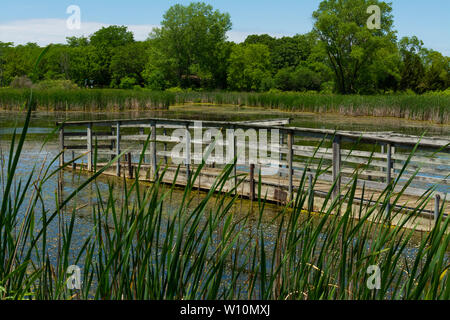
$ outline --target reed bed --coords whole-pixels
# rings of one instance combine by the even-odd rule
[[[415,120],[430,121],[442,124],[450,123],[450,95],[444,95],[375,95],[371,96],[355,95],[338,95],[328,94],[283,92],[277,93],[244,93],[222,92],[188,92],[177,94],[177,103],[205,103],[238,105],[277,109],[293,112],[337,113],[345,115],[360,116],[393,117]]]
[[[261,93],[227,92],[222,91],[212,92],[183,91],[177,92],[156,92],[147,90],[85,89],[64,90],[60,89],[48,90],[34,90],[32,105],[34,110],[60,111],[113,111],[167,109],[170,105],[198,103],[221,105],[231,105],[248,106],[283,110],[293,112],[337,113],[342,115],[361,116],[394,117],[415,120],[430,121],[441,124],[450,124],[450,95],[376,95],[372,96],[319,94],[313,93]],[[17,110],[21,108],[28,94],[28,90],[20,89],[8,89],[2,88],[0,92],[0,109],[7,110]]]
[[[99,189],[95,181],[117,158],[82,183],[70,194],[62,198],[62,193],[55,189],[54,209],[48,208],[40,196],[46,182],[61,173],[62,168],[51,170],[51,164],[58,160],[58,154],[47,167],[40,168],[36,179],[33,171],[28,177],[17,178],[16,173],[31,116],[30,106],[21,136],[13,136],[8,157],[2,157],[0,224],[0,299],[145,299],[187,300],[192,299],[267,299],[290,300],[349,299],[450,299],[448,247],[450,239],[448,231],[450,219],[443,219],[443,211],[432,231],[424,236],[411,258],[408,249],[414,231],[402,227],[421,213],[427,202],[431,200],[431,192],[425,193],[415,210],[403,216],[399,224],[391,227],[390,221],[398,216],[387,203],[395,203],[401,195],[391,195],[398,178],[386,189],[375,205],[358,205],[354,201],[358,176],[354,176],[351,186],[341,199],[332,200],[332,185],[318,216],[303,209],[308,206],[306,169],[298,187],[301,191],[270,223],[276,231],[272,239],[268,240],[262,223],[265,205],[264,196],[260,192],[252,210],[242,215],[233,210],[238,199],[233,190],[217,195],[228,181],[233,180],[233,164],[227,165],[209,192],[199,201],[193,187],[202,167],[193,174],[180,202],[173,210],[167,212],[165,204],[171,199],[174,187],[162,187],[165,168],[159,168],[159,178],[143,191],[137,178],[123,184],[121,206],[117,205],[112,183],[106,196]],[[91,218],[95,226],[80,247],[72,248],[77,211],[69,205],[79,192],[89,186],[97,193],[98,202],[92,208]],[[70,264],[82,267],[82,289],[73,290],[67,288],[67,271]],[[48,246],[47,230],[52,223],[59,223],[58,250]],[[380,287],[376,291],[368,286],[370,266],[378,266],[380,270]],[[355,206],[360,219],[353,220]],[[237,177],[239,187],[243,177]],[[137,171],[144,157],[142,153]]]
[[[56,89],[49,89],[47,90],[34,90],[31,105],[34,110],[59,111],[112,111],[145,110],[154,110],[167,109],[170,105],[175,103],[175,94],[167,92],[155,92],[135,90],[103,89],[76,89],[72,90]],[[6,89],[0,89],[0,109],[7,110],[18,110],[23,107],[23,102],[28,98],[29,90],[23,89]]]

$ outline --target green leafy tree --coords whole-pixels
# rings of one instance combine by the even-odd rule
[[[97,80],[101,79],[104,68],[100,63],[102,61],[100,55],[101,53],[95,48],[91,46],[85,47],[75,47],[70,49],[69,53],[70,65],[69,74],[69,78],[75,82],[81,87],[83,87],[90,83],[90,81],[94,81],[94,84],[98,84]]]
[[[95,75],[95,82],[100,85],[105,86],[109,86],[111,82],[111,76],[110,67],[112,58],[116,48],[126,46],[134,42],[134,37],[132,32],[128,31],[126,26],[110,26],[108,27],[104,27],[93,34],[90,38],[90,45],[95,49],[97,53],[94,57],[98,60],[96,62],[100,69]]]
[[[5,51],[4,59],[3,76],[3,82],[9,85],[9,84],[14,78],[19,77],[26,76],[35,81],[39,80],[41,74],[34,74],[33,61],[35,61],[42,49],[35,43],[28,43],[25,45],[19,45],[13,48],[9,49]]]
[[[317,33],[325,48],[327,55],[327,60],[334,73],[338,92],[345,94],[350,93],[355,93],[359,91],[358,83],[360,84],[365,82],[360,79],[376,59],[378,50],[391,46],[396,40],[395,33],[392,29],[393,24],[392,9],[390,5],[384,2],[376,0],[325,0],[320,3],[318,10],[313,13],[313,17],[315,22],[314,29]],[[378,5],[381,10],[381,28],[370,30],[367,26],[367,21],[370,16],[367,12],[367,8],[371,5]]]
[[[414,36],[410,38],[406,37],[402,38],[399,43],[399,50],[402,58],[401,73],[401,80],[400,87],[403,91],[409,89],[414,91],[417,93],[423,92],[424,82],[425,70],[421,55],[425,54],[424,53],[423,42]]]
[[[89,45],[89,40],[87,37],[81,36],[82,37],[78,37],[72,36],[74,37],[66,37],[66,40],[69,47],[85,47]]]
[[[7,84],[4,80],[4,73],[7,62],[6,55],[7,55],[7,51],[11,51],[13,46],[13,43],[10,42],[6,43],[0,41],[0,87],[6,86]]]
[[[53,80],[70,80],[71,58],[70,52],[71,48],[65,45],[57,44],[52,46],[46,55],[42,58],[39,69],[41,72],[39,76],[40,79]]]
[[[321,85],[324,81],[321,76],[321,74],[312,70],[304,63],[296,68],[290,67],[279,70],[274,79],[276,88],[285,91],[308,91],[313,90],[318,91],[321,89]]]
[[[123,46],[114,48],[110,64],[111,82],[111,87],[118,87],[122,79],[126,77],[132,78],[135,80],[135,84],[140,85],[144,85],[144,79],[142,73],[148,58],[147,54],[148,44],[145,42],[136,42]]]
[[[263,91],[269,89],[272,82],[270,52],[268,46],[261,44],[253,44],[247,45],[244,44],[234,47],[230,57],[230,63],[228,71],[228,83],[230,88],[234,90],[255,91]]]
[[[432,50],[427,50],[424,59],[425,68],[424,83],[425,85],[424,90],[442,91],[450,87],[450,58],[444,56],[440,53],[436,51]]]
[[[150,55],[157,59],[152,60],[152,65],[146,68],[149,75],[155,68],[167,73],[168,79],[177,81],[174,85],[189,86],[194,76],[198,77],[198,73],[208,76],[219,82],[219,78],[225,78],[220,73],[224,71],[216,67],[225,60],[223,56],[223,45],[226,39],[226,32],[231,29],[231,22],[229,14],[223,14],[204,3],[195,2],[187,6],[178,4],[171,7],[164,15],[160,28],[155,28],[150,36],[154,40],[155,48]]]
[[[274,73],[281,69],[291,67],[296,67],[303,61],[307,60],[317,40],[317,36],[312,32],[304,35],[296,35],[292,37],[283,37],[278,39],[266,34],[260,35],[251,35],[247,37],[244,43],[247,44],[261,44],[265,45],[269,48],[271,55],[271,62]]]

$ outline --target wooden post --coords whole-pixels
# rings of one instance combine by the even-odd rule
[[[168,158],[166,154],[167,150],[167,144],[168,143],[164,142],[164,154],[165,152],[164,161],[166,166],[168,163]],[[163,129],[163,133],[164,137],[167,137],[167,131],[165,127]]]
[[[129,152],[127,157],[128,167],[128,175],[131,180],[133,178],[133,174],[132,159],[131,152]]]
[[[153,174],[155,181],[156,181],[158,177],[157,166],[157,152],[156,141],[157,137],[156,126],[156,122],[152,122],[151,125],[151,142],[152,166]]]
[[[435,199],[435,205],[434,216],[434,220],[435,224],[437,224],[440,216],[440,201],[441,199],[439,194],[436,194]]]
[[[308,210],[310,213],[313,212],[314,208],[314,197],[313,180],[313,176],[310,169],[308,169],[309,174],[308,172],[309,189],[308,206]]]
[[[139,135],[144,136],[145,134],[145,129],[142,127],[140,127],[139,130]],[[141,150],[144,152],[143,161],[143,163],[146,163],[146,156],[145,151],[147,150]],[[144,148],[145,143],[142,144],[142,149]]]
[[[386,186],[387,188],[390,184],[392,179],[391,180],[392,162],[392,148],[391,144],[387,144],[386,146],[387,158],[386,178]],[[387,216],[390,212],[391,208],[390,200],[387,204],[386,211]],[[390,194],[389,192],[388,197]]]
[[[292,132],[289,132],[288,135],[288,142],[287,140],[288,146],[288,152],[287,156],[288,168],[288,173],[289,193],[289,201],[293,201],[293,157],[294,153],[293,151],[294,137]]]
[[[114,139],[111,139],[110,148],[110,153],[111,151],[110,158],[111,162],[114,158]],[[111,135],[113,138],[115,134],[114,129],[115,128],[111,127]]]
[[[76,152],[72,151],[72,170],[75,171],[76,169],[75,157],[75,153]]]
[[[281,132],[280,137],[280,146],[279,151],[280,149],[279,160],[280,161],[279,165],[281,168],[281,164],[283,160],[283,153],[281,151],[282,147],[283,149],[284,141],[284,136],[283,132]],[[282,172],[280,169],[279,171],[279,175],[281,178],[282,174]]]
[[[186,169],[186,176],[188,183],[190,179],[190,173],[191,155],[191,139],[189,129],[189,124],[187,124],[186,127],[186,157],[185,161]]]
[[[333,192],[333,200],[338,199],[340,198],[341,190],[341,178],[340,174],[341,168],[341,137],[339,136],[335,136],[333,140],[333,145],[332,149],[333,149],[332,171],[332,175],[333,183],[336,183]]]
[[[116,156],[118,157],[120,154],[120,122],[117,122],[116,125],[116,143],[115,141],[116,147]],[[121,171],[120,158],[117,159],[116,175],[119,177],[120,177]]]
[[[93,164],[93,159],[92,140],[92,123],[89,123],[87,129],[87,142],[88,160],[88,171],[91,172],[92,172]]]
[[[65,149],[64,142],[64,127],[61,127],[59,134],[59,145],[61,154],[60,157],[59,162],[59,166],[62,167],[64,166],[64,147]]]
[[[255,179],[254,174],[255,168],[255,164],[250,164],[250,189],[249,196],[251,201],[254,201],[255,199]]]
[[[235,132],[236,134],[236,129],[234,126],[233,133],[233,152],[235,159],[236,157],[236,162],[233,169],[234,177],[234,185],[236,195],[238,193],[237,186],[237,170],[238,160],[239,158],[237,154],[237,138]],[[244,141],[244,147],[243,149],[245,153],[245,139]],[[244,155],[245,157],[245,154]]]

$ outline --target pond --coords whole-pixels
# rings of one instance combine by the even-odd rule
[[[153,117],[204,120],[231,121],[241,121],[259,119],[283,118],[291,117],[293,126],[346,130],[377,131],[390,131],[419,135],[423,133],[434,136],[450,136],[450,126],[444,126],[398,119],[354,118],[345,116],[278,112],[255,108],[220,106],[180,106],[172,107],[166,111],[148,111],[113,113],[84,113],[70,112],[66,113],[38,112],[33,113],[31,123],[16,175],[16,179],[26,178],[34,168],[36,178],[39,174],[40,168],[49,164],[58,154],[58,139],[56,134],[47,140],[50,133],[55,132],[55,121],[100,120],[143,118],[149,118]],[[63,217],[63,222],[70,222],[72,209],[76,211],[75,220],[74,237],[72,244],[74,254],[70,259],[75,259],[76,248],[80,248],[91,231],[95,224],[92,218],[93,207],[99,206],[97,192],[101,192],[107,198],[110,183],[115,183],[116,200],[123,198],[121,183],[118,179],[101,177],[97,181],[81,191],[70,204],[66,213]],[[17,112],[0,112],[0,157],[3,161],[3,168],[8,160],[7,155],[9,151],[11,135],[16,127],[19,131],[24,122],[25,114]],[[267,204],[264,210],[263,228],[268,243],[272,243],[276,237],[277,229],[272,223],[272,219],[280,213],[281,208],[275,205]],[[63,172],[63,195],[71,194],[82,182],[87,180],[88,176],[70,172]],[[58,177],[56,176],[46,182],[42,198],[46,208],[55,209],[55,198],[58,188]],[[58,245],[58,225],[55,221],[49,230],[48,238],[49,252],[56,252]],[[252,205],[249,201],[241,200],[232,209],[239,214],[246,214],[250,209]],[[417,249],[417,243],[423,238],[423,234],[417,232],[411,240],[411,246],[406,251],[412,258]],[[183,196],[183,191],[175,189],[171,202],[167,204],[166,209],[175,208]],[[55,160],[50,167],[56,170],[59,164]],[[199,202],[203,196],[199,192],[196,196]],[[54,263],[55,254],[49,256]],[[1,173],[4,177],[4,167]]]
[[[361,117],[352,117],[324,114],[298,113],[289,113],[257,108],[221,106],[195,106],[175,106],[166,111],[138,111],[114,113],[56,112],[37,112],[33,113],[27,138],[19,165],[18,174],[26,177],[31,171],[33,167],[37,169],[45,163],[49,163],[58,153],[58,139],[56,134],[50,137],[44,146],[41,145],[55,129],[55,122],[64,120],[71,121],[149,118],[153,117],[221,121],[241,121],[261,119],[285,118],[290,117],[294,126],[343,130],[382,131],[391,131],[419,135],[425,132],[427,135],[450,136],[450,126],[438,125],[401,119]],[[18,112],[0,112],[0,149],[5,156],[9,149],[9,143],[11,135],[16,127],[19,134],[25,119],[25,114]],[[84,201],[77,204],[77,214],[79,225],[86,225],[86,229],[79,234],[85,234],[91,227],[84,217],[90,216],[92,209],[92,205],[96,203],[96,193],[86,189],[78,197]],[[70,193],[76,185],[83,181],[87,178],[70,172],[64,172],[64,188],[66,193]],[[51,208],[57,184],[56,176],[55,179],[49,181],[45,197]],[[265,210],[268,217],[275,215],[280,209],[274,205],[268,205]],[[100,190],[107,191],[108,179],[99,179]],[[52,164],[53,169],[57,168],[57,161]]]

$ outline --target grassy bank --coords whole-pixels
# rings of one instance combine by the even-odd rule
[[[154,92],[146,90],[117,90],[103,89],[83,90],[35,90],[32,105],[34,109],[54,111],[111,111],[134,110],[165,109],[174,104],[204,103],[221,105],[225,104],[234,105],[240,105],[276,109],[294,112],[336,113],[344,115],[361,116],[394,117],[415,120],[430,121],[442,124],[450,123],[450,95],[404,95],[350,96],[307,93],[248,93],[226,92],[196,92],[192,91],[168,92]],[[0,89],[0,109],[17,110],[28,96],[28,90],[6,89]]]
[[[341,200],[331,200],[332,186],[324,202],[319,219],[302,209],[308,206],[306,174],[302,177],[296,199],[271,221],[270,228],[276,231],[269,240],[261,222],[264,215],[264,199],[260,193],[253,212],[238,214],[233,210],[237,200],[234,189],[227,194],[214,196],[214,191],[221,190],[229,180],[233,180],[233,165],[228,165],[217,179],[213,188],[200,199],[195,193],[194,181],[198,178],[201,167],[193,174],[180,202],[175,205],[171,203],[173,188],[163,188],[161,182],[165,173],[163,167],[159,172],[159,179],[143,192],[137,178],[121,186],[109,184],[109,192],[101,193],[95,181],[107,166],[91,176],[63,198],[55,190],[54,209],[40,197],[47,181],[56,177],[60,170],[40,169],[37,177],[30,173],[28,177],[18,175],[17,170],[31,115],[29,110],[22,135],[11,142],[15,146],[1,162],[0,188],[2,192],[0,211],[0,299],[119,299],[152,299],[281,299],[450,299],[448,247],[450,243],[448,231],[450,219],[440,220],[429,234],[425,234],[411,255],[410,239],[414,233],[401,227],[420,213],[428,201],[432,201],[431,193],[425,193],[419,205],[409,214],[401,216],[401,223],[392,227],[385,226],[398,215],[387,204],[396,202],[401,195],[391,195],[400,177],[385,189],[376,205],[354,205],[358,174]],[[97,204],[93,206],[91,219],[95,225],[81,246],[73,247],[77,208],[72,201],[82,189],[91,187],[98,197]],[[71,264],[82,268],[82,290],[67,289],[67,270]],[[380,287],[375,291],[369,286],[371,265],[380,267]],[[56,222],[59,227],[58,239],[48,239],[47,230]],[[361,220],[352,220],[351,207],[357,208]],[[123,188],[121,202],[114,195],[113,188]],[[48,244],[53,240],[57,241],[54,246]],[[167,202],[172,209],[167,211]]]
[[[50,89],[48,90],[34,90],[31,105],[34,110],[61,111],[114,111],[133,110],[166,109],[172,104],[176,102],[174,93],[165,92],[153,92],[133,90],[91,89],[93,90],[66,90]],[[0,109],[7,110],[18,110],[29,97],[29,89],[13,89],[5,88],[0,90]]]

